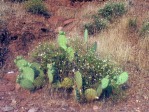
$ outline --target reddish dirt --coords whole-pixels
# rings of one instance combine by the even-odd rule
[[[1,71],[2,79],[0,76],[0,112],[8,111],[11,112],[111,112],[149,112],[149,84],[148,86],[149,79],[149,75],[148,71],[140,71],[136,66],[132,64],[127,64],[124,69],[129,72],[130,75],[129,80],[132,80],[128,84],[130,88],[126,92],[127,96],[125,100],[119,101],[117,104],[105,101],[97,102],[96,101],[90,104],[79,104],[72,99],[72,97],[65,96],[65,95],[60,93],[56,94],[50,94],[48,86],[45,87],[33,93],[28,92],[28,91],[18,87],[15,82],[16,77],[18,74],[17,70],[13,63],[14,58],[19,55],[23,55],[23,56],[27,57],[29,51],[37,44],[42,41],[49,41],[56,38],[57,30],[58,32],[58,27],[62,26],[66,26],[72,23],[76,19],[72,18],[63,17],[55,15],[54,14],[59,7],[65,7],[73,9],[81,7],[85,3],[76,3],[71,7],[69,0],[62,0],[60,3],[59,0],[46,0],[47,5],[51,8],[49,8],[53,15],[50,19],[45,19],[44,17],[28,14],[23,15],[26,18],[16,18],[15,16],[11,16],[8,23],[7,27],[11,34],[13,36],[17,35],[18,36],[17,40],[11,41],[8,48],[11,52],[8,53],[9,57],[6,61],[5,65]],[[135,1],[138,5],[134,7],[140,7],[142,11],[147,9],[149,6],[148,2],[145,5],[139,1]],[[27,34],[26,39],[27,37],[28,41],[25,46],[22,43],[22,36]],[[140,16],[142,13],[139,8],[135,8]],[[66,30],[70,30],[72,26],[68,27],[65,27]],[[11,71],[15,73],[7,73]],[[33,39],[29,38],[33,36]]]

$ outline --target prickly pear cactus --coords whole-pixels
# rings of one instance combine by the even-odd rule
[[[61,83],[61,87],[68,88],[69,88],[73,86],[73,82],[72,79],[71,79],[67,77],[65,78],[64,79]]]
[[[90,89],[86,89],[85,92],[85,96],[86,100],[90,102],[91,101],[95,100],[97,98],[97,94],[96,90],[95,90],[91,88]]]
[[[22,69],[22,73],[23,79],[26,79],[31,81],[32,83],[34,80],[34,75],[35,77],[34,72],[34,70],[32,68],[28,67],[23,67]]]
[[[28,65],[28,62],[20,56],[18,56],[14,61],[16,65],[19,69],[24,67],[24,66]]]
[[[48,70],[47,75],[48,73],[49,83],[52,83],[54,79],[54,74],[55,70],[53,66],[55,64],[52,63],[47,65]]]
[[[27,89],[31,91],[32,89],[33,91],[35,87],[31,81],[27,79],[21,79],[19,82],[20,86],[25,89]]]
[[[103,90],[101,85],[99,85],[96,91],[97,91],[97,95],[99,98],[102,93],[102,89]]]
[[[34,81],[34,83],[33,83],[36,88],[37,89],[38,89],[44,86],[45,82],[45,78],[41,76],[38,76]]]
[[[75,73],[75,78],[74,76],[76,84],[78,89],[80,90],[82,87],[82,74],[78,71],[76,72]]]
[[[128,73],[126,72],[124,72],[118,76],[117,83],[118,85],[125,84],[123,83],[127,82],[128,78]]]

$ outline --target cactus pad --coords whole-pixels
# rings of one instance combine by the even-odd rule
[[[75,79],[77,87],[79,90],[82,88],[82,74],[78,71],[76,72],[75,73]]]
[[[95,90],[91,88],[86,90],[85,91],[85,97],[87,100],[88,101],[93,101],[95,98],[96,100],[97,94],[96,90]]]
[[[34,88],[34,86],[30,80],[26,79],[21,79],[19,83],[21,87],[22,87],[29,90],[33,90]]]
[[[73,82],[72,79],[71,79],[67,77],[65,78],[64,79],[61,83],[61,87],[68,88],[69,88],[73,86]]]
[[[26,79],[32,82],[34,81],[34,70],[32,68],[28,67],[23,67],[22,69],[22,73],[23,79]]]

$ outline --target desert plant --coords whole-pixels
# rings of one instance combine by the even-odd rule
[[[101,19],[97,17],[94,18],[92,23],[88,23],[84,25],[84,28],[88,30],[89,35],[94,35],[92,34],[98,33],[102,30],[106,28],[107,24],[107,22],[103,19]]]
[[[140,31],[140,35],[143,36],[147,35],[149,31],[149,22],[144,22]]]
[[[17,76],[17,83],[19,83],[21,87],[22,87],[31,91],[35,90],[36,89],[40,88],[44,85],[45,81],[45,77],[43,71],[41,69],[39,64],[37,63],[30,63],[26,61],[26,60],[21,57],[17,57],[15,61],[14,61],[17,66],[18,67],[20,71],[20,75]]]
[[[88,101],[92,101],[102,96],[108,96],[105,94],[112,94],[112,91],[116,91],[117,88],[121,88],[121,84],[122,86],[128,79],[128,74],[118,67],[116,65],[112,64],[110,60],[105,59],[101,59],[96,52],[97,46],[97,42],[94,43],[90,45],[88,43],[88,31],[86,30],[84,34],[84,41],[79,40],[79,41],[81,45],[79,46],[75,43],[70,46],[69,42],[70,42],[66,37],[64,32],[60,32],[57,40],[58,44],[41,45],[35,50],[35,54],[33,56],[34,61],[40,61],[38,62],[42,64],[41,65],[47,72],[50,84],[53,85],[50,87],[58,88],[62,88],[66,89],[73,88],[74,90],[74,95],[77,101]],[[70,49],[72,50],[67,50]]]
[[[38,14],[42,15],[46,17],[50,17],[50,15],[47,10],[47,9],[44,4],[42,0],[30,0],[25,3],[25,7],[27,11],[32,13],[33,14]]]
[[[132,29],[130,28],[136,29],[137,27],[137,18],[133,19],[129,19],[128,24],[129,28]]]
[[[100,9],[99,8],[98,14],[102,17],[106,19],[110,20],[117,17],[121,16],[126,12],[125,5],[122,3],[109,3],[105,5],[104,8]]]

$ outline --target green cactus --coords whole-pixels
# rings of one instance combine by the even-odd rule
[[[102,93],[102,89],[103,90],[101,85],[99,85],[96,91],[97,91],[97,95],[99,98]]]
[[[39,76],[34,80],[33,84],[36,88],[37,89],[42,87],[45,83],[45,78],[41,76]]]
[[[71,78],[65,77],[67,78],[63,78],[65,79],[61,82],[61,87],[68,88],[69,88],[73,86],[73,82]]]
[[[86,44],[88,40],[88,30],[86,28],[84,34],[84,40]]]
[[[64,32],[59,32],[58,38],[58,42],[59,46],[65,50],[66,52],[67,46],[67,40]]]
[[[117,80],[116,84],[120,85],[125,83],[126,81],[127,83],[128,77],[128,73],[127,72],[123,72],[123,73],[119,75]]]
[[[34,78],[35,74],[34,76],[34,70],[32,68],[28,67],[23,67],[22,69],[22,73],[23,79],[26,79],[31,81],[32,82],[33,82],[35,77]]]
[[[109,83],[109,79],[106,77],[107,78],[103,78],[101,81],[101,85],[102,89],[104,89],[108,87]]]
[[[20,69],[29,64],[28,63],[28,62],[20,56],[18,56],[14,61],[17,67]]]
[[[78,89],[80,90],[82,87],[82,74],[78,71],[76,72],[75,73],[75,78],[74,76],[76,84]]]
[[[74,55],[75,51],[70,47],[69,46],[66,50],[67,54],[68,52],[68,57],[69,61],[72,61],[74,59]]]
[[[90,49],[91,54],[92,53],[95,53],[97,49],[97,42],[94,42],[94,43]]]
[[[54,74],[55,70],[53,66],[55,64],[51,63],[53,64],[47,64],[48,72],[47,72],[49,80],[49,83],[52,83],[54,79]]]
[[[27,89],[31,91],[34,90],[35,87],[31,81],[27,79],[21,79],[19,82],[20,86],[25,89]]]
[[[92,89],[94,88],[88,88],[90,89],[86,89],[85,92],[85,98],[88,99],[86,100],[90,102],[91,101],[95,100],[97,98],[97,94],[96,90]]]

